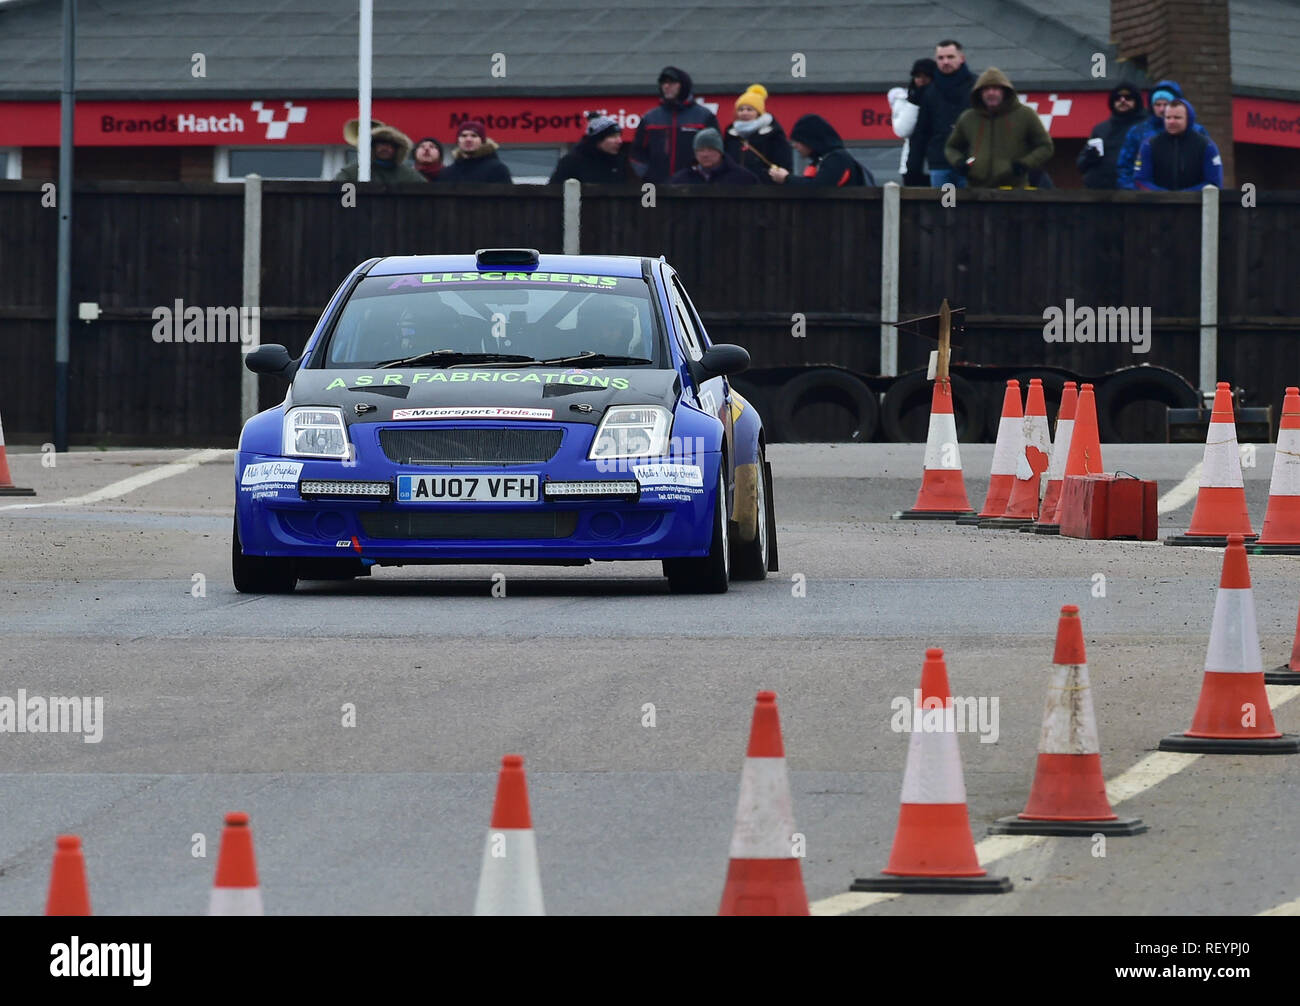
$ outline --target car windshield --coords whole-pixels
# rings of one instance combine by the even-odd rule
[[[556,360],[595,354],[592,366],[669,366],[666,349],[655,325],[647,283],[639,278],[549,273],[440,273],[365,277],[353,291],[332,332],[320,367],[341,368],[428,364],[454,366],[461,361],[481,365],[526,366],[532,360]]]

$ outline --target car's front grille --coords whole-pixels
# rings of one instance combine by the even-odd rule
[[[373,539],[466,540],[558,539],[572,536],[577,526],[577,513],[573,511],[558,511],[515,513],[497,511],[481,513],[449,513],[427,512],[386,513],[370,512],[359,514],[359,519],[366,536]]]
[[[380,444],[389,460],[399,464],[430,465],[516,465],[550,461],[560,448],[564,432],[560,429],[488,428],[451,428],[415,430],[382,427],[379,431]]]

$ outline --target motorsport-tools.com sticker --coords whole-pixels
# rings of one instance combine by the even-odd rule
[[[553,409],[506,407],[478,407],[468,408],[446,407],[395,409],[392,414],[392,420],[486,419],[551,420],[553,416]]]

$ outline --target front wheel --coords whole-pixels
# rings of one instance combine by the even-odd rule
[[[294,571],[292,559],[271,557],[249,556],[243,553],[236,517],[234,523],[232,541],[232,576],[236,590],[243,593],[272,594],[292,593],[298,579]]]
[[[680,558],[663,560],[663,570],[668,579],[671,593],[723,593],[728,590],[730,577],[729,509],[727,505],[726,480],[726,464],[725,457],[720,465],[713,510],[713,527],[709,553],[703,558]]]

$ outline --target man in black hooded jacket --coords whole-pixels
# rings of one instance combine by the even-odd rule
[[[585,134],[572,150],[561,158],[549,180],[553,184],[572,178],[584,183],[609,184],[621,184],[637,181],[622,150],[621,128],[613,117],[592,114]]]
[[[775,166],[769,169],[770,178],[779,184],[827,187],[835,187],[875,185],[875,181],[866,170],[844,147],[840,136],[824,118],[815,114],[806,114],[796,121],[790,133],[792,143],[802,156],[810,160],[802,177],[794,175],[783,168]]]
[[[1086,187],[1096,189],[1115,189],[1119,188],[1117,162],[1129,130],[1135,125],[1145,120],[1148,115],[1140,91],[1129,84],[1120,84],[1109,93],[1108,103],[1112,114],[1108,119],[1096,125],[1091,132],[1089,143],[1081,150],[1076,162]]]
[[[976,79],[966,64],[961,44],[948,38],[936,44],[935,59],[939,70],[930,84],[921,90],[917,122],[909,141],[909,155],[906,174],[915,178],[929,170],[931,187],[941,187],[950,181],[961,189],[966,182],[952,167],[945,156],[945,146],[956,120],[971,106],[970,97]]]
[[[694,99],[692,78],[679,68],[668,66],[661,71],[658,81],[661,98],[660,104],[646,113],[637,127],[630,156],[633,168],[646,182],[665,183],[673,174],[694,165],[693,139],[698,130],[712,128],[721,132],[717,117]]]

